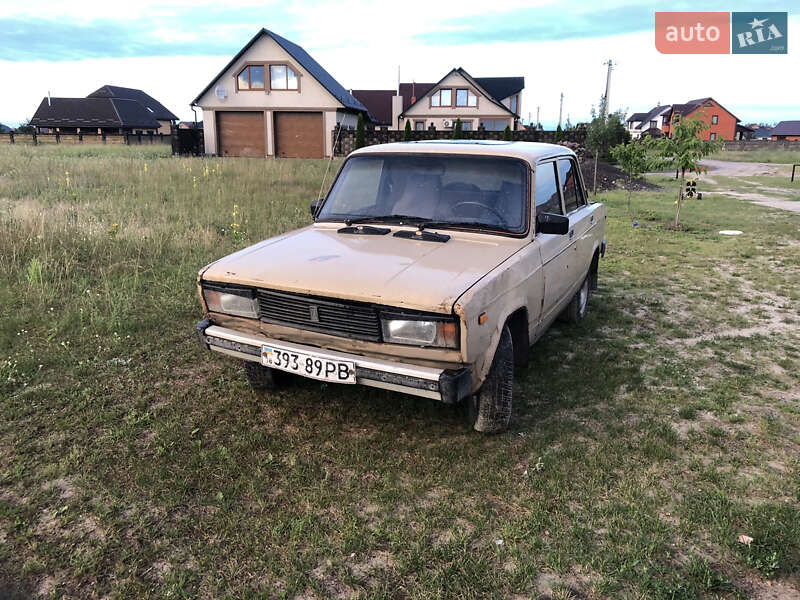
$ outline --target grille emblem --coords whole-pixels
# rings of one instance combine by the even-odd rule
[[[309,315],[310,321],[317,323],[319,322],[319,318],[318,307],[314,305],[310,305],[309,308]]]

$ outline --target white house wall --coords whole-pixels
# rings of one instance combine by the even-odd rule
[[[337,122],[337,109],[344,108],[342,104],[336,99],[308,72],[283,49],[277,42],[267,35],[262,35],[233,65],[217,78],[197,103],[203,110],[205,151],[208,155],[217,153],[216,111],[265,111],[265,122],[267,155],[274,155],[273,111],[303,111],[322,112],[324,117],[325,155],[330,156],[332,149],[331,131]],[[269,91],[271,90],[236,91],[236,75],[248,64],[266,62],[289,64],[299,77],[299,91],[293,90]],[[216,94],[216,87],[225,87],[227,97],[220,99]],[[269,80],[269,71],[265,68],[265,79]]]
[[[438,130],[446,129],[444,122],[448,121],[452,124],[456,119],[471,120],[473,130],[477,130],[481,119],[505,119],[512,130],[514,126],[514,118],[510,113],[496,104],[473,86],[459,73],[452,73],[439,84],[433,88],[414,105],[409,107],[400,123],[400,129],[404,128],[406,120],[411,121],[413,129],[415,121],[425,121],[425,130],[433,123]],[[441,88],[452,88],[455,96],[455,89],[462,88],[469,88],[478,96],[477,107],[430,107],[430,97]]]

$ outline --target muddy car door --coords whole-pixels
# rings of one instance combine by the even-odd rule
[[[568,235],[548,234],[537,231],[535,236],[540,248],[545,282],[545,289],[542,306],[541,326],[546,327],[563,306],[572,289],[575,277],[573,273],[574,251],[573,247],[575,240]],[[564,215],[564,211],[556,164],[556,160],[548,160],[537,163],[535,175],[535,217],[544,214]]]
[[[557,160],[557,169],[565,213],[570,219],[568,238],[570,245],[570,253],[569,267],[571,271],[570,292],[574,293],[583,281],[584,276],[588,273],[591,261],[593,248],[590,230],[594,227],[596,218],[593,209],[588,205],[577,162],[571,157],[562,157]]]

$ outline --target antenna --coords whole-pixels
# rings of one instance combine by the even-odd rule
[[[338,131],[331,150],[331,155],[322,179],[320,189],[316,198],[319,199],[322,193],[327,176],[330,166],[334,159],[335,152],[340,136],[343,127],[344,117],[342,121],[338,125]],[[315,221],[322,206],[319,203],[313,216]]]

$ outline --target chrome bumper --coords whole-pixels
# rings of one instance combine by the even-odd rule
[[[205,318],[197,326],[197,333],[201,343],[208,349],[241,359],[261,363],[261,346],[273,344],[300,352],[311,352],[333,360],[353,362],[356,367],[356,383],[433,399],[448,403],[456,403],[469,395],[471,387],[471,376],[469,368],[453,369],[441,369],[396,362],[331,350],[268,338],[264,336],[245,333],[213,325]]]

